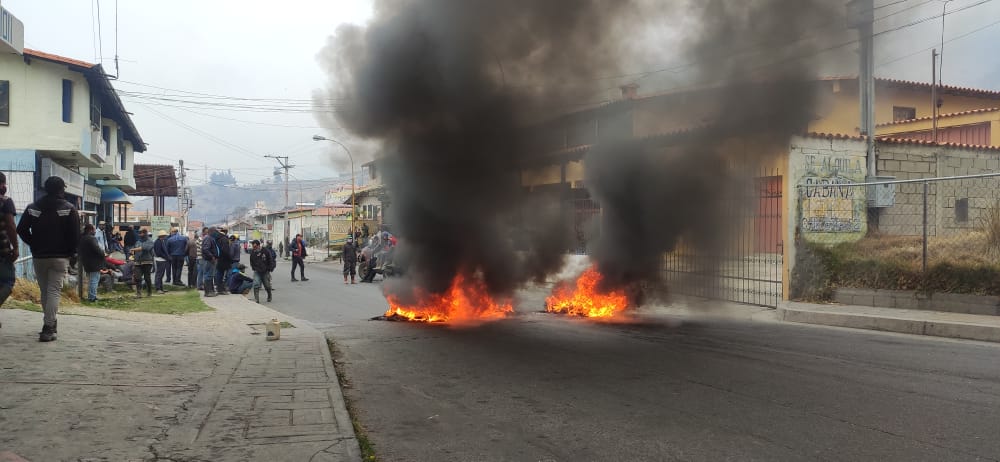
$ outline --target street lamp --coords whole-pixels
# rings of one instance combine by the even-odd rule
[[[351,178],[352,182],[351,189],[351,203],[352,207],[351,218],[351,235],[353,238],[356,227],[356,202],[355,179],[355,171],[353,158],[349,149],[342,143],[334,139],[327,138],[319,135],[315,135],[311,138],[315,141],[329,141],[335,143],[344,149],[350,159],[351,165]],[[327,247],[329,248],[329,243]]]

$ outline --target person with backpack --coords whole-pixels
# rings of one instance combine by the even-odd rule
[[[226,234],[227,229],[223,228],[215,230],[211,237],[216,248],[218,256],[216,261],[215,270],[215,278],[216,290],[219,295],[225,295],[229,293],[227,286],[228,279],[232,268],[231,244]]]
[[[14,218],[16,214],[16,209],[13,200],[6,196],[7,191],[6,176],[0,171],[0,308],[3,305],[12,292],[16,281],[15,263],[19,257],[19,252],[16,227]]]
[[[260,304],[259,292],[262,285],[267,293],[267,302],[271,302],[272,298],[271,277],[270,273],[273,269],[274,265],[274,259],[272,251],[262,246],[259,240],[253,240],[250,255],[250,261],[253,272],[253,288],[255,301]]]
[[[289,246],[289,248],[292,258],[291,281],[294,282],[298,281],[295,277],[295,271],[297,265],[300,270],[301,281],[309,281],[304,275],[304,259],[307,255],[306,247],[301,234],[296,234],[295,238]]]
[[[41,301],[43,308],[43,328],[39,335],[39,341],[48,342],[56,340],[57,326],[57,315],[64,279],[71,260],[75,260],[80,236],[80,219],[76,207],[65,199],[66,183],[61,177],[51,176],[45,180],[43,187],[46,195],[26,207],[17,228],[17,235],[30,247],[36,279],[40,289]]]
[[[219,234],[216,228],[204,228],[201,240],[201,279],[204,290],[204,297],[213,297],[217,295],[216,290],[216,281],[218,260],[220,256],[219,248],[215,242],[215,236]]]

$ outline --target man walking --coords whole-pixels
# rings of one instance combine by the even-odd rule
[[[89,223],[85,225],[84,230],[79,246],[78,253],[87,276],[86,280],[88,283],[87,301],[92,302],[97,302],[97,290],[101,275],[100,270],[104,268],[105,260],[105,255],[104,251],[100,246],[97,235],[101,234],[96,231],[93,225]]]
[[[274,263],[272,254],[269,249],[262,247],[259,240],[253,240],[250,256],[251,267],[253,270],[253,288],[255,301],[260,304],[259,292],[262,285],[267,293],[267,302],[271,302],[272,298],[271,277],[270,272],[273,268]]]
[[[170,256],[167,247],[167,231],[161,230],[157,233],[157,238],[154,244],[155,270],[155,290],[160,294],[166,294],[163,286],[164,276],[169,274],[168,271],[170,267]]]
[[[15,284],[15,263],[19,256],[19,252],[15,222],[16,209],[12,199],[6,196],[7,189],[5,173],[0,172],[0,308],[12,292]]]
[[[136,298],[141,298],[141,290],[144,282],[147,293],[147,297],[151,297],[153,286],[151,276],[155,259],[155,243],[150,241],[147,230],[140,229],[136,245],[130,250],[134,257],[133,281],[136,289]]]
[[[303,281],[309,281],[304,275],[304,259],[307,255],[307,253],[304,242],[301,234],[296,234],[294,241],[289,245],[289,249],[292,256],[291,281],[294,282],[298,281],[295,277],[295,270],[297,265],[299,267],[301,279]]]
[[[172,228],[171,233],[167,240],[167,250],[170,257],[170,268],[172,271],[172,282],[174,286],[184,287],[185,285],[181,278],[184,266],[185,259],[188,252],[187,246],[188,238],[184,235],[180,233],[178,228]]]
[[[283,257],[284,259],[284,244],[283,242],[279,242],[278,252],[282,259]]]
[[[204,297],[212,297],[216,296],[216,269],[220,255],[219,249],[215,242],[215,237],[219,232],[214,228],[204,228],[201,240],[202,244],[200,249],[202,258],[201,277],[201,283],[204,288]]]
[[[344,283],[348,284],[348,275],[350,275],[350,284],[355,284],[356,269],[358,252],[357,247],[352,236],[348,236],[347,241],[343,247],[341,255],[341,259],[343,263],[343,269]]]
[[[53,176],[46,179],[43,188],[47,194],[26,208],[17,227],[17,233],[26,244],[30,247],[36,279],[39,285],[44,315],[42,331],[39,335],[39,341],[46,342],[56,340],[57,326],[57,314],[65,274],[71,258],[75,258],[80,236],[80,221],[76,207],[65,200],[65,181],[61,178]]]

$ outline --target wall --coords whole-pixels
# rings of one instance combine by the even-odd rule
[[[867,174],[865,142],[861,140],[826,139],[816,138],[794,137],[790,143],[789,158],[791,172],[788,192],[794,200],[789,201],[789,215],[797,219],[789,221],[795,225],[791,231],[793,238],[796,230],[805,241],[829,243],[848,242],[862,238],[867,231],[867,205],[863,188],[836,186],[864,182]]]
[[[30,65],[25,64],[22,57],[14,54],[2,53],[0,57],[0,80],[10,80],[10,126],[0,126],[0,149],[33,149],[49,151],[79,152],[90,156],[90,92],[88,83],[81,73],[70,71],[66,66],[33,59]],[[68,79],[74,81],[73,92],[72,123],[63,123],[62,118],[62,79]]]
[[[1000,173],[1000,151],[996,150],[903,144],[880,143],[878,149],[878,175],[894,176],[898,179],[913,179],[946,177],[992,173]],[[933,236],[955,234],[974,229],[983,213],[996,204],[1000,194],[1000,179],[995,178],[935,181],[928,184],[928,234]],[[923,219],[923,183],[897,184],[895,206],[879,211],[879,230],[884,233],[900,235],[921,235]],[[968,199],[968,221],[957,221],[955,208],[957,199]]]

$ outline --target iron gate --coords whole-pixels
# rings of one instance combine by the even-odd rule
[[[682,243],[675,251],[665,255],[663,267],[664,278],[670,290],[675,293],[713,299],[719,299],[761,306],[776,307],[782,298],[783,253],[782,220],[782,176],[773,174],[756,178],[750,191],[746,191],[746,197],[734,197],[722,205],[727,222],[735,224],[733,232],[715,252],[698,251]]]

